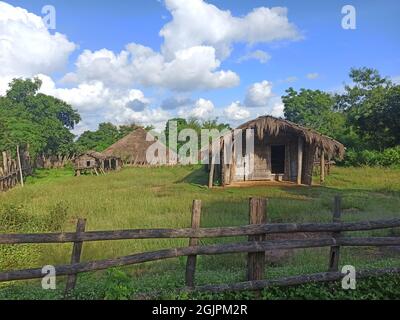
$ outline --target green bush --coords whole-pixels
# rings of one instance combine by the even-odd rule
[[[390,167],[400,167],[400,146],[386,149],[384,151],[366,150],[358,151],[352,150],[348,150],[343,161],[343,165],[348,166],[353,166]]]

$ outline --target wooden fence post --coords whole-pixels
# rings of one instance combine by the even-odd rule
[[[21,163],[20,150],[19,145],[17,145],[17,150],[16,148],[17,156],[17,160],[19,172],[20,178],[20,182],[22,187],[24,186],[23,173],[23,171]]]
[[[78,263],[80,262],[82,250],[83,243],[82,241],[81,241],[74,242],[71,258],[71,264]],[[68,275],[64,296],[65,298],[70,292],[70,291],[74,289],[76,284],[77,278],[77,274],[70,274],[72,275]],[[86,224],[86,219],[79,218],[77,222],[76,230],[76,234],[77,233],[85,232]]]
[[[335,272],[338,271],[339,262],[340,250],[340,246],[333,246],[330,248],[329,263],[329,269],[327,269],[331,272]],[[334,200],[333,217],[333,222],[340,222],[341,218],[341,197],[339,196],[335,196]],[[335,238],[341,237],[340,236],[340,232],[335,232],[331,235]]]
[[[187,258],[186,271],[185,280],[187,288],[188,287],[194,288],[195,284],[195,275],[197,256],[195,255],[189,255]],[[192,206],[192,217],[191,226],[194,230],[200,228],[201,210],[201,200],[194,200]],[[189,238],[189,246],[197,246],[199,241],[198,238]]]
[[[260,280],[264,279],[265,263],[265,252],[259,252],[255,253],[249,253],[247,260],[247,280],[250,281],[256,280]],[[266,223],[267,217],[266,213],[267,203],[267,199],[259,198],[251,198],[250,201],[249,220],[250,224],[262,224]],[[261,235],[249,236],[248,239],[250,241],[265,241],[265,234]]]

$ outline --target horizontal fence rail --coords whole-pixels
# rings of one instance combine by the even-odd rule
[[[248,290],[254,290],[258,291],[269,286],[282,286],[316,282],[333,281],[341,279],[343,275],[338,268],[341,247],[400,246],[400,237],[353,237],[342,232],[375,230],[400,227],[400,219],[395,219],[353,222],[340,222],[341,212],[341,197],[335,197],[332,223],[267,223],[267,199],[251,198],[249,205],[249,225],[234,227],[200,228],[201,203],[198,199],[193,202],[192,213],[192,228],[170,229],[143,229],[108,231],[85,231],[86,220],[78,219],[76,232],[29,234],[0,234],[0,244],[7,245],[49,243],[73,243],[73,249],[70,264],[55,266],[56,276],[68,276],[65,293],[66,297],[75,287],[77,274],[105,269],[179,257],[188,257],[185,276],[186,284],[185,290],[194,290],[216,292]],[[296,249],[317,248],[330,246],[329,265],[327,272],[295,276],[278,279],[264,279],[266,251]],[[156,239],[189,238],[189,246],[161,250],[136,254],[120,257],[88,262],[81,262],[81,253],[84,242],[97,241],[140,239]],[[237,254],[247,252],[247,281],[231,284],[195,286],[196,257],[204,255]],[[27,269],[0,272],[0,282],[43,278],[42,268]],[[265,240],[265,234],[293,234],[300,233],[322,233],[320,238],[276,240]],[[240,242],[208,245],[199,245],[198,238],[238,237],[248,236],[247,241]],[[400,268],[381,269],[357,271],[357,278],[387,274],[395,274],[400,273]]]
[[[280,250],[310,248],[337,246],[389,246],[400,245],[400,237],[373,237],[369,238],[342,238],[338,239],[332,238],[311,239],[299,240],[275,240],[259,242],[248,242],[201,246],[183,247],[136,254],[112,259],[108,259],[91,262],[87,262],[65,265],[55,266],[57,275],[66,275],[84,272],[100,270],[116,267],[136,264],[158,260],[194,255],[211,255],[239,253],[249,253],[262,252],[270,250]],[[0,282],[14,280],[18,280],[40,278],[43,276],[41,267],[36,269],[29,269],[0,273]]]
[[[391,219],[387,220],[381,220],[358,222],[317,223],[285,223],[249,225],[238,227],[204,228],[194,229],[190,228],[174,229],[136,229],[130,230],[108,231],[70,232],[60,233],[26,234],[0,234],[0,244],[54,243],[65,243],[81,241],[89,242],[94,241],[119,240],[140,239],[184,238],[208,238],[227,237],[246,236],[262,234],[291,233],[310,232],[308,233],[351,231],[364,231],[400,227],[400,219]]]

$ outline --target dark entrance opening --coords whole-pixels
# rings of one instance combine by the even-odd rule
[[[271,146],[271,170],[272,174],[284,174],[285,164],[285,145],[274,145],[276,146]]]

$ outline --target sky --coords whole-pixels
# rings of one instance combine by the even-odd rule
[[[83,119],[74,130],[76,134],[95,129],[100,122],[111,122],[118,125],[133,123],[164,128],[166,120],[175,117],[195,117],[201,120],[217,119],[235,126],[261,115],[283,116],[282,96],[289,87],[325,90],[331,92],[341,92],[345,83],[349,83],[348,73],[352,67],[372,67],[396,81],[400,81],[400,18],[400,3],[396,0],[299,1],[293,0],[140,0],[125,1],[79,0],[12,0],[4,2],[0,0],[0,96],[6,92],[9,81],[16,77],[39,77],[43,83],[41,91],[64,100],[79,111]],[[341,12],[344,5],[351,5],[355,10],[355,29],[343,29],[342,21],[346,14]],[[52,16],[42,10],[45,5],[51,5],[55,12]],[[49,29],[48,21],[54,24]]]

